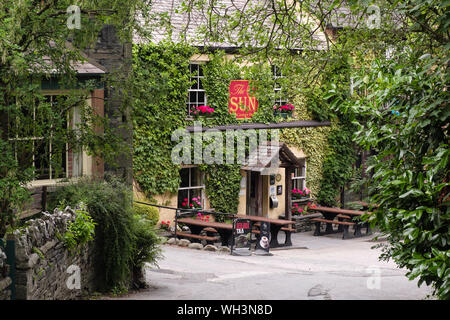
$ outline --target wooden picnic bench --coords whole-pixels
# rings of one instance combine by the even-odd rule
[[[241,215],[235,215],[235,217],[244,219],[248,219],[252,221],[254,226],[258,226],[258,222],[270,222],[270,231],[271,235],[270,246],[272,248],[284,246],[292,246],[291,233],[296,231],[296,229],[288,227],[288,226],[296,223],[290,220],[277,219],[273,219],[259,216]],[[286,235],[284,244],[279,243],[277,238],[280,230],[285,232],[285,236]],[[252,232],[259,235],[258,232]]]
[[[187,225],[191,231],[191,233],[182,233],[181,237],[189,237],[196,240],[214,241],[218,239],[213,240],[214,236],[208,233],[212,233],[217,232],[220,236],[221,241],[223,246],[227,246],[231,245],[232,230],[233,228],[231,224],[216,222],[200,221],[195,219],[189,218],[181,218],[177,219],[177,223],[179,223]],[[208,235],[200,235],[202,230],[206,231]],[[181,232],[177,232],[177,238],[180,233]]]
[[[370,225],[366,222],[360,222],[359,217],[370,212],[361,211],[345,209],[324,207],[322,206],[318,206],[316,207],[310,207],[308,210],[318,211],[321,212],[324,218],[314,218],[310,220],[315,222],[316,229],[314,233],[315,237],[321,235],[335,233],[343,231],[343,239],[347,239],[350,237],[348,232],[349,226],[354,226],[354,237],[362,236],[361,229],[364,225],[366,228],[366,235],[371,234]],[[326,227],[325,232],[320,232],[321,223],[326,223]],[[338,230],[333,230],[332,224],[338,224]],[[333,219],[338,218],[338,221]]]

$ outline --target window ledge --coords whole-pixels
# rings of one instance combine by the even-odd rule
[[[77,182],[81,177],[75,177],[69,179],[65,178],[57,179],[50,179],[36,180],[32,181],[25,186],[28,188],[35,188],[39,187],[50,186],[63,185],[64,183],[68,184],[69,183]]]

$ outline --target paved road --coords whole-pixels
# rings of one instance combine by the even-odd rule
[[[174,300],[188,299],[201,300],[217,299],[222,300],[232,299],[315,300],[329,299],[336,300],[356,300],[361,299],[376,300],[380,299],[387,300],[393,299],[412,300],[425,299],[431,292],[431,288],[425,286],[417,287],[417,281],[409,281],[405,276],[406,271],[400,269],[392,262],[378,261],[381,249],[370,249],[377,243],[370,241],[371,237],[341,240],[339,235],[313,237],[312,232],[293,234],[294,250],[272,250],[273,256],[234,256],[224,253],[203,251],[167,245],[163,246],[164,259],[159,262],[160,268],[147,268],[146,275],[150,288],[120,297],[119,299]]]

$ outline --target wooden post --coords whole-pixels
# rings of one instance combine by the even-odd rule
[[[292,216],[291,208],[292,206],[292,195],[291,197],[292,183],[291,174],[293,170],[291,166],[285,168],[285,217],[287,220],[291,220]]]
[[[177,226],[178,214],[179,210],[177,209],[175,213],[175,229],[174,233],[175,239],[177,239]],[[175,241],[176,244],[176,240]]]

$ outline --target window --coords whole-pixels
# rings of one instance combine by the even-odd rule
[[[287,103],[286,92],[284,92],[282,84],[279,80],[285,78],[280,68],[276,66],[272,66],[272,72],[275,83],[274,88],[275,98],[274,105],[281,106],[286,105]]]
[[[188,92],[187,111],[187,115],[190,116],[193,111],[194,107],[198,107],[207,104],[207,100],[205,91],[203,85],[204,74],[203,73],[203,64],[195,64],[191,63],[189,66],[190,75],[190,79],[193,83],[191,87]]]
[[[201,201],[201,207],[204,208],[204,189],[203,174],[196,166],[191,168],[184,168],[180,170],[181,182],[180,186],[178,190],[178,202],[177,208],[186,207],[182,205],[185,201],[185,199],[188,199],[189,203],[192,203],[192,199],[195,198],[200,197]]]
[[[62,178],[66,177],[67,173],[66,161],[67,157],[67,145],[55,133],[59,133],[60,137],[62,131],[67,128],[67,120],[64,116],[62,121],[56,121],[52,114],[59,112],[58,107],[67,97],[63,95],[46,95],[43,102],[35,103],[33,107],[24,106],[21,111],[21,117],[10,118],[9,125],[9,141],[13,141],[15,155],[20,167],[24,168],[34,167],[37,180]]]
[[[298,189],[302,190],[307,187],[306,186],[306,161],[307,160],[303,159],[303,165],[294,169],[294,171],[292,174],[292,188],[294,189]]]

